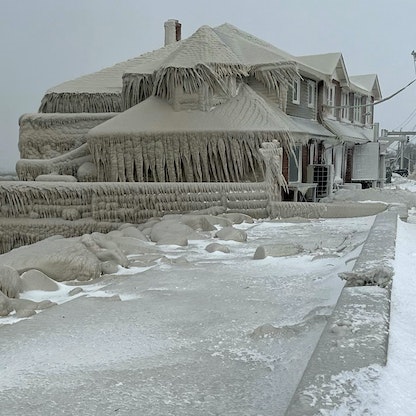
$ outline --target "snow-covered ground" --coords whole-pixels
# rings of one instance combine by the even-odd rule
[[[45,297],[61,303],[28,319],[0,327],[0,404],[0,415],[48,415],[71,414],[94,415],[118,414],[169,415],[281,415],[292,395],[343,286],[336,274],[351,269],[375,217],[349,219],[317,220],[288,223],[267,221],[238,225],[248,233],[247,243],[221,241],[231,249],[229,254],[219,252],[209,253],[204,249],[213,239],[191,241],[188,247],[164,246],[166,259],[147,270],[138,269],[136,274],[119,274],[106,277],[92,285],[83,286],[84,292],[71,296],[70,291],[74,286],[60,284],[58,291],[52,293],[26,292],[23,297],[39,300]],[[254,260],[253,255],[257,247],[272,242],[299,243],[304,251],[294,256]],[[12,321],[12,317],[2,319],[4,323]]]
[[[403,222],[399,220],[396,244],[396,255],[394,263],[395,272],[392,290],[391,302],[390,329],[387,364],[385,367],[375,366],[364,368],[357,372],[340,374],[338,378],[334,379],[334,390],[339,385],[350,383],[354,385],[357,393],[345,399],[345,403],[329,414],[336,416],[359,416],[363,415],[376,416],[412,416],[416,414],[416,277],[416,224]],[[416,191],[415,183],[405,183],[404,189]]]
[[[163,246],[166,258],[150,268],[122,270],[90,285],[82,285],[83,291],[74,295],[71,290],[80,283],[60,284],[56,292],[25,292],[22,297],[37,300],[48,298],[59,304],[19,322],[12,317],[0,318],[0,400],[0,415],[159,415],[282,415],[292,395],[343,286],[337,273],[351,269],[375,217],[358,218],[284,222],[264,221],[239,225],[249,234],[247,243],[221,242],[230,247],[230,254],[204,251],[209,240],[191,241],[188,247]],[[407,224],[399,221],[392,302],[388,365],[384,368],[374,366],[349,374],[341,374],[333,384],[347,380],[357,386],[356,393],[331,415],[414,415],[416,406],[416,281],[416,228],[411,215]],[[269,257],[254,261],[253,254],[258,246],[275,242],[299,243],[303,252],[289,257]],[[385,191],[392,193],[398,188],[416,191],[416,182],[395,177],[394,183]],[[411,193],[398,192],[402,201]]]

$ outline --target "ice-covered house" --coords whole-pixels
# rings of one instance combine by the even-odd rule
[[[22,180],[31,180],[42,174],[54,173],[72,175],[80,181],[151,182],[238,182],[263,180],[263,160],[259,151],[262,142],[278,140],[286,150],[283,156],[283,174],[289,184],[288,200],[303,195],[323,197],[330,192],[334,181],[339,183],[351,181],[351,150],[355,144],[372,140],[371,118],[360,107],[361,117],[359,124],[355,110],[344,108],[338,110],[337,105],[354,103],[359,95],[361,100],[377,100],[380,95],[376,77],[371,88],[369,78],[359,76],[354,82],[348,77],[341,54],[318,55],[313,57],[295,57],[229,24],[213,28],[203,26],[187,39],[180,40],[180,24],[172,19],[165,24],[167,45],[159,49],[94,73],[61,84],[48,90],[41,102],[40,113],[21,116],[19,145],[22,159],[18,162],[17,171]],[[345,101],[344,92],[348,92],[349,102]]]
[[[335,136],[335,140],[331,139],[326,140],[320,144],[314,141],[308,150],[309,166],[306,175],[309,181],[316,182],[319,177],[323,180],[318,194],[325,194],[325,178],[329,178],[329,189],[333,183],[337,185],[354,182],[368,184],[368,182],[376,183],[382,181],[384,177],[382,169],[384,165],[377,140],[378,131],[374,129],[374,102],[381,99],[381,92],[377,75],[373,74],[354,76],[348,75],[344,59],[341,53],[330,53],[328,54],[304,56],[293,58],[298,64],[303,79],[294,81],[287,113],[301,117],[316,119]]]

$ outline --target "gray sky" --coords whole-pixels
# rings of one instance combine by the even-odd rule
[[[416,77],[411,51],[416,48],[416,0],[211,0],[200,2],[193,0],[70,0],[0,0],[0,169],[13,168],[18,158],[18,117],[24,113],[37,112],[41,100],[46,90],[55,85],[163,46],[164,36],[163,22],[171,17],[181,21],[183,38],[189,36],[201,25],[215,26],[228,22],[294,55],[305,55],[319,53],[342,52],[350,76],[377,72],[384,97],[390,95]],[[416,83],[387,103],[376,106],[376,120],[386,129],[416,129],[416,116],[404,123],[416,108]]]

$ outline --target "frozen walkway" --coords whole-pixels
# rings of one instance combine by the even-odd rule
[[[240,226],[246,229],[249,237],[247,243],[222,242],[230,246],[231,254],[207,253],[203,248],[209,242],[193,241],[188,248],[165,247],[167,260],[142,273],[128,276],[110,276],[103,279],[101,287],[89,287],[89,294],[47,310],[33,318],[10,325],[0,326],[0,416],[91,415],[279,415],[285,411],[343,286],[336,274],[351,269],[353,262],[348,261],[359,253],[374,217],[292,223],[267,222]],[[299,242],[304,250],[299,256],[258,260],[252,258],[257,245],[279,242]]]
[[[321,414],[326,414],[342,404],[348,396],[355,393],[356,385],[345,374],[373,365],[383,366],[386,364],[390,313],[390,286],[387,282],[392,278],[397,226],[397,210],[393,209],[377,215],[368,237],[349,277],[347,285],[342,291],[335,309],[326,326],[288,409],[285,415],[290,416],[303,416]]]

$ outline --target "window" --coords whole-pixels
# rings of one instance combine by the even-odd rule
[[[341,97],[341,119],[344,120],[349,120],[349,93],[347,92],[342,92]]]
[[[300,79],[297,79],[293,81],[292,88],[292,102],[295,104],[300,104]]]
[[[308,107],[313,108],[315,107],[315,83],[314,81],[308,80]]]
[[[333,85],[329,85],[331,86],[327,86],[327,97],[328,113],[329,115],[334,116],[335,114],[335,109],[333,108],[335,105],[335,86]]]
[[[302,150],[301,146],[295,146],[293,153],[295,154],[290,153],[289,158],[289,182],[302,182]]]
[[[367,106],[365,108],[365,124],[370,125],[368,124],[372,124],[372,106],[370,105],[372,102],[370,97],[366,97],[366,102]]]
[[[361,106],[361,96],[360,96],[356,94],[355,93],[354,98],[353,119],[355,123],[356,122],[361,123],[361,113],[362,115]]]

